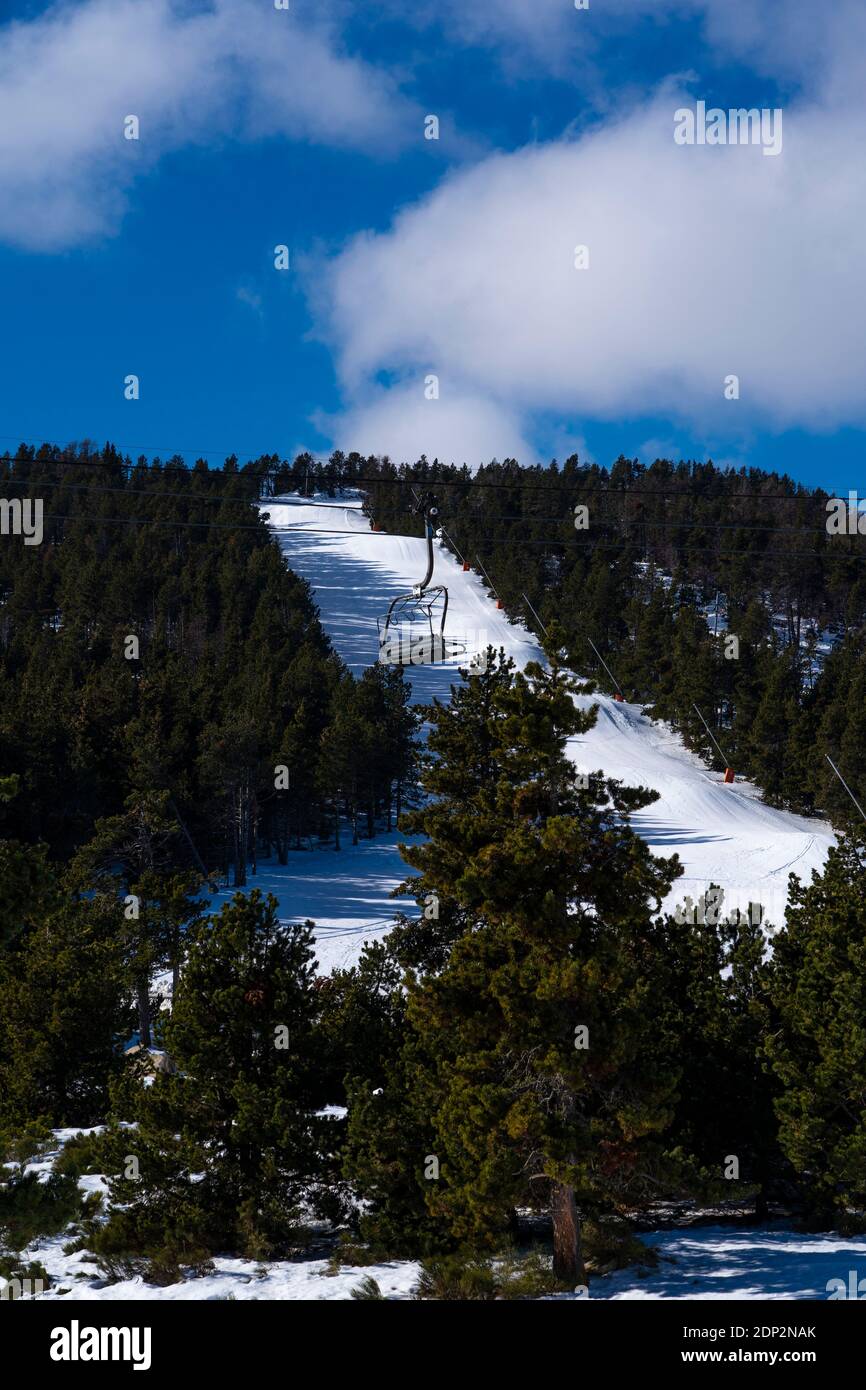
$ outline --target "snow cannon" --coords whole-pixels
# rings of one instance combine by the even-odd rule
[[[735,782],[735,773],[732,768],[726,767],[724,777],[724,783],[731,784]]]

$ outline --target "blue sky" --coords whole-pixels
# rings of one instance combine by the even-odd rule
[[[567,0],[382,0],[377,6],[292,0],[287,14],[267,0],[69,0],[69,4],[7,4],[0,33],[0,271],[7,343],[0,383],[0,446],[27,440],[111,439],[131,452],[223,456],[342,447],[412,459],[422,452],[472,463],[511,452],[527,463],[576,452],[605,464],[618,455],[705,457],[786,471],[802,481],[847,490],[860,482],[866,408],[864,267],[859,238],[866,206],[862,153],[864,113],[854,62],[863,34],[862,5],[801,1],[595,0],[581,13]],[[674,111],[699,99],[720,107],[782,108],[786,142],[778,160],[757,148],[677,149],[672,138]],[[121,126],[129,112],[140,115],[140,140],[124,141]],[[571,263],[576,243],[590,246],[588,272]],[[274,269],[275,245],[290,247],[291,270]],[[124,400],[126,374],[140,377],[140,399]],[[739,400],[724,399],[727,374],[740,376]],[[424,140],[424,118],[439,117],[439,140]],[[438,378],[438,398],[424,391],[430,373]]]

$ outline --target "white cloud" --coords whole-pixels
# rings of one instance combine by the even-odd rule
[[[373,387],[361,394],[353,407],[337,419],[318,415],[313,422],[321,432],[332,438],[336,447],[366,455],[391,455],[395,460],[415,462],[423,453],[430,460],[474,466],[483,461],[516,457],[528,462],[533,453],[514,412],[501,405],[450,387],[446,381],[440,381],[440,398],[426,399],[424,385],[425,373],[414,380],[406,381],[388,391]]]
[[[572,0],[503,0],[481,5],[459,0],[380,0],[376,9],[387,8],[413,27],[439,26],[449,41],[496,51],[511,73],[517,76],[531,67],[562,77],[579,71],[593,82],[593,99],[605,96],[595,88],[595,67],[607,44],[635,32],[639,24],[672,29],[683,22],[696,21],[695,39],[705,50],[695,50],[694,65],[700,67],[705,59],[736,59],[761,72],[802,81],[811,88],[823,83],[832,69],[834,79],[843,72],[862,86],[862,50],[866,16],[862,0],[833,0],[829,4],[811,0],[591,0],[589,10],[577,11]],[[640,73],[620,74],[619,88],[624,80],[640,80]]]
[[[866,212],[866,118],[861,107],[805,104],[785,111],[783,154],[770,160],[756,147],[681,147],[673,142],[673,113],[695,97],[669,89],[629,115],[581,138],[496,156],[447,179],[434,193],[399,215],[389,233],[358,237],[331,266],[319,310],[321,330],[334,346],[352,420],[382,374],[441,373],[443,401],[449,388],[485,415],[503,409],[513,428],[528,432],[533,412],[550,411],[582,428],[589,419],[652,415],[725,428],[799,425],[818,428],[866,421],[862,344],[866,335],[866,265],[860,240]],[[578,243],[590,246],[590,269],[574,270],[573,249]],[[724,379],[731,373],[740,377],[740,401],[724,400]],[[399,413],[375,412],[400,435]]]
[[[833,0],[833,4],[820,4],[812,0],[732,0],[731,4],[720,5],[714,0],[681,0],[704,12],[706,41],[716,51],[750,65],[755,71],[800,82],[813,95],[823,94],[837,104],[846,99],[856,99],[862,94],[863,46],[866,39],[866,12],[861,0]]]
[[[210,9],[185,10],[167,0],[82,0],[58,4],[31,21],[6,23],[0,30],[0,238],[14,244],[45,249],[66,247],[116,229],[134,180],[169,150],[228,137],[255,138],[272,135],[381,153],[405,137],[409,122],[420,118],[387,76],[343,52],[334,34],[320,22],[299,22],[294,14],[254,0],[214,0]],[[123,119],[131,113],[140,117],[140,140],[123,139]]]

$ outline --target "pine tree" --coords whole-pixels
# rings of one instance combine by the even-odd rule
[[[565,751],[566,741],[589,727],[595,715],[578,710],[568,678],[533,664],[520,674],[502,657],[455,694],[451,706],[429,708],[431,757],[422,781],[433,799],[403,824],[430,837],[403,854],[422,874],[412,892],[438,895],[441,919],[432,925],[429,955],[416,938],[408,943],[422,969],[408,976],[410,1038],[401,1068],[379,1098],[393,1149],[411,1096],[409,1140],[432,1130],[430,1150],[409,1152],[395,1165],[405,1206],[407,1172],[443,1236],[472,1245],[494,1240],[511,1226],[515,1207],[549,1194],[557,1275],[573,1284],[581,1274],[578,1206],[588,1209],[644,1186],[638,1153],[669,1118],[674,1078],[655,1067],[649,1000],[630,949],[679,870],[676,861],[656,861],[627,826],[627,815],[655,798],[594,776],[585,789]],[[395,1162],[383,1145],[385,1172],[377,1174],[361,1135],[368,1192],[388,1222],[387,1177]],[[365,1125],[374,1124],[374,1097],[366,1097]]]
[[[776,1103],[782,1147],[804,1183],[809,1204],[818,1220],[844,1223],[866,1203],[866,1025],[866,899],[862,890],[866,865],[866,837],[861,826],[831,849],[822,873],[814,873],[808,886],[792,875],[786,928],[775,939],[769,990],[778,1021],[766,1040],[766,1055],[784,1090]]]
[[[0,879],[3,889],[0,899],[0,953],[28,926],[33,926],[42,920],[56,892],[54,877],[48,863],[44,846],[29,846],[3,837],[0,841]],[[11,802],[19,795],[20,779],[14,775],[0,778],[0,804]]]
[[[718,726],[719,672],[718,652],[708,632],[704,618],[692,608],[686,606],[679,610],[675,626],[674,647],[672,657],[672,687],[670,697],[670,707],[687,744],[698,752],[712,766],[719,767],[720,755],[707,731],[706,724],[714,731]],[[715,735],[723,747],[724,741],[720,734]]]
[[[79,902],[68,892],[36,923],[30,924],[0,956],[0,1123],[19,1125],[39,1117],[54,1125],[92,1125],[102,1121],[107,1106],[109,1081],[122,1068],[122,1044],[133,1026],[115,910],[107,911],[102,900]]]
[[[854,796],[862,806],[866,801],[866,658],[861,657],[850,688],[847,713],[848,717],[839,748],[839,768]],[[845,792],[845,803],[837,819],[842,825],[859,820],[859,815],[849,796]]]
[[[311,924],[285,929],[276,920],[276,901],[257,892],[236,896],[216,917],[189,929],[189,948],[164,1040],[176,1071],[155,1076],[148,1088],[132,1079],[114,1090],[115,1116],[136,1123],[134,1134],[115,1123],[104,1143],[113,1208],[107,1227],[95,1235],[95,1251],[108,1261],[142,1254],[169,1268],[202,1253],[231,1248],[256,1259],[289,1251],[302,1234],[302,1202],[331,1217],[340,1211],[336,1153],[339,1147],[339,1122],[316,1114],[324,1103],[325,1041],[319,1032],[320,994],[313,986],[315,974]]]
[[[228,716],[221,724],[209,727],[205,735],[205,750],[201,759],[202,774],[221,802],[226,835],[227,858],[232,868],[232,885],[237,888],[246,887],[250,854],[254,847],[258,809],[257,792],[265,767],[265,761],[259,729],[245,706]]]
[[[797,718],[799,691],[799,674],[796,653],[788,647],[772,664],[754,720],[751,732],[750,766],[757,768],[757,775],[770,803],[781,804],[786,800],[787,771],[792,754],[797,757],[797,749],[791,749],[790,737]]]
[[[374,1088],[382,1084],[386,1067],[399,1053],[403,1041],[405,1020],[405,995],[401,987],[401,972],[389,949],[381,942],[365,943],[358,964],[348,970],[338,969],[318,982],[321,998],[321,1030],[330,1075],[322,1080],[333,1100],[344,1101],[344,1088],[349,1080],[362,1078]]]
[[[660,1049],[666,1066],[679,1066],[678,1097],[666,1141],[682,1162],[682,1194],[713,1200],[754,1194],[758,1216],[766,1214],[768,1190],[783,1168],[772,1101],[779,1089],[762,1062],[762,1049],[769,1019],[768,970],[764,962],[765,942],[760,904],[750,904],[748,910],[726,912],[722,889],[712,885],[694,904],[688,897],[673,916],[654,922],[642,944],[645,976],[651,985]],[[736,1158],[738,1179],[729,1179],[729,1159]]]
[[[137,1003],[140,1046],[147,1048],[151,1043],[150,983],[154,971],[169,965],[176,981],[182,953],[183,931],[204,911],[197,897],[203,882],[200,874],[182,867],[189,854],[178,822],[171,810],[167,792],[130,795],[122,815],[97,821],[93,839],[79,851],[72,865],[72,877],[80,892],[98,894],[104,901],[106,911],[114,911],[118,922],[118,939],[122,940],[129,982]]]
[[[670,597],[657,576],[653,576],[654,582],[647,602],[642,591],[631,604],[627,615],[634,628],[634,646],[630,661],[623,664],[621,679],[626,687],[633,687],[639,698],[651,703],[663,718],[668,709],[673,677],[671,658],[675,627]]]
[[[319,787],[323,794],[331,800],[333,806],[335,849],[339,851],[341,847],[340,826],[341,811],[345,809],[351,819],[354,845],[358,842],[357,822],[360,791],[365,763],[370,755],[369,737],[355,706],[355,682],[348,674],[334,693],[330,722],[322,735],[319,752],[318,771]]]

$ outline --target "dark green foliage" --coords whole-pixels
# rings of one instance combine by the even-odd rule
[[[191,870],[178,871],[173,867],[184,859],[182,832],[167,793],[133,793],[128,799],[122,815],[97,821],[93,839],[75,855],[70,878],[77,889],[100,903],[105,913],[117,917],[117,940],[123,956],[125,976],[136,1002],[140,1045],[147,1048],[151,1043],[150,981],[155,971],[171,967],[176,982],[183,951],[183,932],[203,917],[205,909],[199,898],[204,876]]]
[[[772,1018],[768,993],[770,969],[764,960],[765,942],[760,905],[751,905],[751,911],[726,911],[722,890],[713,887],[694,904],[688,897],[673,916],[652,923],[642,944],[645,974],[652,990],[654,1027],[658,1050],[670,1066],[679,1066],[678,1096],[666,1141],[672,1151],[665,1177],[675,1192],[680,1172],[680,1196],[697,1195],[712,1201],[755,1201],[759,1215],[764,1215],[768,1198],[785,1173],[773,1107],[780,1088],[762,1063],[762,1046]],[[727,1159],[732,1155],[739,1161],[739,1178],[726,1177]]]
[[[103,900],[75,901],[70,894],[39,923],[20,933],[9,950],[0,954],[0,1124],[20,1124],[42,1116],[55,1125],[92,1125],[104,1119],[110,1078],[122,1067],[121,1045],[132,1029],[132,1015],[127,1001],[118,907]]]
[[[47,1153],[54,1146],[53,1135],[42,1125],[32,1122],[17,1129],[0,1132],[0,1230],[0,1276],[39,1279],[48,1287],[50,1281],[40,1265],[22,1266],[20,1252],[39,1238],[57,1235],[94,1208],[99,1198],[85,1198],[78,1187],[77,1174],[34,1167],[28,1171],[28,1164],[46,1161]]]
[[[350,1077],[347,1082],[348,1140],[344,1171],[354,1191],[363,1197],[365,1205],[357,1220],[361,1236],[383,1258],[397,1256],[415,1257],[449,1251],[456,1243],[447,1225],[433,1217],[427,1205],[429,1184],[424,1177],[427,1156],[436,1153],[436,1134],[433,1118],[432,1062],[413,1034],[404,1032],[400,1054],[387,1064],[378,1087],[367,1078]]]
[[[425,1260],[412,1296],[417,1300],[478,1301],[534,1299],[563,1291],[565,1286],[553,1274],[549,1256],[539,1250],[521,1251],[506,1249],[494,1258],[480,1258],[471,1254],[461,1253]]]
[[[386,1245],[401,1233],[427,1246],[495,1244],[513,1225],[513,1210],[563,1190],[587,1206],[634,1199],[644,1193],[658,1135],[670,1121],[678,1070],[664,1067],[654,1040],[648,985],[640,973],[637,947],[654,908],[679,871],[676,861],[656,861],[628,827],[626,815],[654,798],[595,776],[584,789],[565,750],[566,740],[593,722],[573,702],[571,685],[561,673],[531,665],[521,674],[502,658],[455,693],[451,706],[435,705],[426,711],[431,727],[424,785],[432,799],[403,823],[429,837],[403,854],[422,876],[412,882],[414,895],[438,894],[440,918],[418,931],[399,934],[394,948],[415,967],[408,981],[410,1038],[379,1096],[359,1086],[352,1091],[348,1170],[369,1205],[361,1228]],[[578,1027],[589,1028],[589,1049],[575,1046]]]
[[[400,1053],[404,1038],[405,994],[401,987],[401,972],[385,943],[365,944],[358,965],[348,970],[336,970],[328,977],[318,982],[321,1005],[320,1029],[324,1045],[322,1081],[332,1101],[343,1100],[345,1079],[362,1079],[373,1087],[381,1086],[389,1068]]]
[[[29,1261],[23,1265],[19,1256],[14,1253],[5,1254],[0,1250],[0,1278],[11,1281],[17,1280],[23,1285],[25,1281],[30,1281],[31,1287],[39,1281],[43,1289],[51,1287],[52,1281],[43,1265],[38,1261]],[[4,1290],[4,1297],[13,1298],[18,1295]],[[13,1282],[12,1289],[16,1288]]]
[[[19,778],[21,793],[5,809],[8,834],[25,842],[45,841],[53,854],[66,857],[93,837],[96,820],[124,817],[131,800],[160,796],[182,834],[173,858],[176,870],[223,870],[242,888],[260,857],[275,854],[284,862],[291,844],[298,849],[320,833],[333,834],[335,814],[364,817],[365,834],[385,823],[412,776],[412,723],[406,714],[407,688],[397,673],[372,672],[358,682],[346,674],[322,631],[308,585],[289,570],[257,507],[262,469],[278,462],[271,458],[241,469],[230,459],[223,470],[186,467],[180,459],[148,465],[84,445],[68,449],[23,447],[0,463],[0,482],[43,499],[48,520],[43,545],[0,552],[0,767]],[[289,768],[289,788],[276,785],[278,766]],[[343,763],[329,756],[334,741],[343,747]],[[344,720],[350,710],[352,742],[346,746]],[[0,945],[7,928],[0,908]]]
[[[351,1296],[353,1300],[364,1301],[382,1300],[384,1296],[376,1280],[371,1276],[368,1275],[363,1277],[360,1283],[356,1287],[351,1290]]]
[[[424,1262],[413,1296],[419,1300],[468,1301],[493,1301],[497,1296],[497,1283],[490,1262],[477,1257],[453,1255]]]
[[[9,946],[24,929],[38,921],[48,906],[54,891],[52,877],[43,846],[26,846],[14,841],[2,839],[0,843],[0,878],[3,888],[0,906],[0,951]]]
[[[209,1253],[228,1248],[258,1259],[291,1252],[304,1238],[301,1204],[334,1218],[341,1212],[336,1153],[340,1142],[340,1122],[315,1114],[324,1103],[320,1065],[326,1043],[319,1033],[320,994],[314,987],[315,968],[309,928],[282,928],[275,919],[276,903],[254,892],[247,898],[239,894],[214,920],[190,928],[187,956],[164,1040],[178,1071],[156,1076],[147,1088],[133,1077],[114,1090],[117,1121],[134,1121],[134,1132],[115,1122],[100,1145],[115,1206],[107,1226],[95,1233],[93,1247],[108,1268],[139,1257],[168,1273]]]
[[[13,1163],[24,1164],[41,1155],[54,1144],[52,1130],[43,1121],[32,1120],[0,1129],[0,1164]]]
[[[0,953],[26,927],[36,923],[52,902],[56,893],[56,884],[43,846],[29,846],[4,838],[0,838],[0,881],[4,887],[0,899]],[[20,779],[16,776],[0,777],[0,813],[4,805],[14,801],[20,790]]]
[[[805,1185],[810,1206],[820,1220],[848,1223],[866,1208],[866,897],[864,893],[866,842],[862,827],[831,850],[825,869],[804,886],[794,876],[786,929],[775,939],[769,991],[777,1022],[766,1038],[765,1053],[783,1088],[776,1102],[782,1147]]]
[[[654,1267],[658,1262],[657,1252],[633,1235],[628,1222],[614,1214],[606,1214],[586,1223],[583,1230],[587,1267],[591,1273],[604,1274],[636,1265],[646,1268]]]
[[[11,1173],[7,1172],[0,1183],[0,1250],[21,1251],[39,1237],[56,1235],[81,1216],[84,1210],[85,1200],[74,1177],[51,1173],[47,1177],[35,1171],[27,1173],[20,1169]]]

